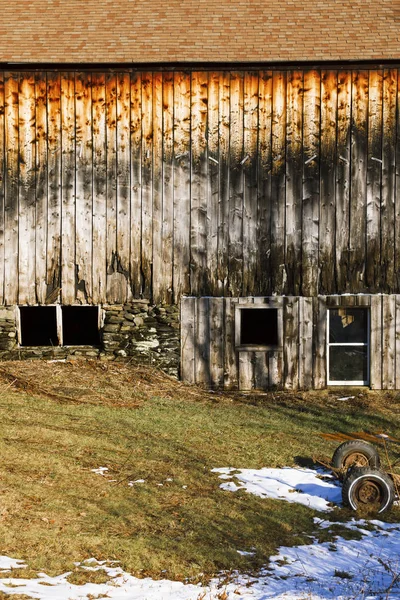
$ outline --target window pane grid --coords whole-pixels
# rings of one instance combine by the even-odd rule
[[[368,308],[347,308],[328,309],[327,314],[327,381],[328,385],[368,385],[370,364],[369,351],[369,342],[370,336],[369,325],[370,317]]]

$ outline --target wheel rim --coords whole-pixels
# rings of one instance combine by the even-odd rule
[[[365,454],[358,452],[354,452],[346,456],[346,457],[343,463],[344,467],[347,468],[351,466],[358,466],[360,467],[369,465],[369,459]]]
[[[383,503],[384,495],[380,486],[376,482],[369,480],[367,480],[362,482],[357,491],[357,503],[366,505],[375,504],[373,505],[379,504]]]

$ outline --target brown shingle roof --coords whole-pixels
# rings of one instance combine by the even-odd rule
[[[125,62],[129,63],[158,62],[228,62],[354,60],[400,59],[400,0],[289,0],[180,0],[31,0],[13,3],[8,0],[0,0],[1,19],[0,26],[0,62],[93,62],[100,63]]]

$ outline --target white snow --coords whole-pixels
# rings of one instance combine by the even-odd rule
[[[365,600],[400,600],[400,523],[391,524],[375,520],[368,521],[351,519],[348,523],[339,523],[344,527],[358,531],[362,537],[358,540],[347,540],[337,535],[332,542],[319,543],[312,539],[310,545],[292,547],[281,547],[277,555],[273,556],[257,578],[247,576],[237,573],[232,574],[228,584],[220,584],[226,580],[226,573],[211,581],[207,587],[166,580],[139,579],[123,571],[116,563],[100,562],[90,559],[80,566],[88,571],[103,569],[109,578],[108,583],[76,585],[67,582],[68,572],[51,578],[42,572],[36,579],[23,579],[4,576],[8,570],[27,567],[23,562],[0,555],[0,591],[8,595],[20,594],[39,600],[85,600],[102,597],[120,600],[214,600],[223,596],[227,600],[303,600],[308,597],[314,600],[348,600],[357,598]],[[327,511],[330,503],[340,502],[340,487],[322,472],[309,469],[236,469],[224,467],[213,471],[220,474],[223,489],[229,491],[244,490],[262,497],[268,497],[293,502],[300,502],[320,511]],[[324,530],[335,524],[326,518],[314,518],[315,525]],[[251,555],[254,548],[236,550],[243,557]]]

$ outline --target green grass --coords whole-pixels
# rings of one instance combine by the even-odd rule
[[[399,400],[395,394],[390,397],[364,393],[351,402],[341,403],[330,393],[297,394],[277,393],[258,396],[200,395],[183,398],[181,393],[167,398],[146,394],[138,407],[81,404],[62,402],[5,388],[0,395],[0,404],[2,411],[0,445],[0,553],[28,561],[31,570],[54,574],[74,569],[73,563],[94,557],[100,560],[119,560],[123,568],[138,575],[196,580],[202,572],[206,578],[222,570],[253,571],[265,564],[278,546],[310,543],[310,536],[318,534],[312,518],[320,514],[300,505],[258,498],[243,492],[222,492],[217,474],[210,472],[215,467],[255,468],[305,464],[316,454],[331,455],[335,446],[319,437],[317,432],[334,431],[384,430],[396,436],[400,426]],[[344,520],[350,513],[337,509],[331,519]],[[107,476],[102,477],[90,471],[101,466],[109,468]],[[236,550],[255,550],[255,556],[240,556]],[[138,479],[146,480],[129,488],[128,482]],[[387,518],[395,520],[399,515],[394,512]],[[107,384],[103,381],[103,394],[107,395]]]

